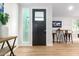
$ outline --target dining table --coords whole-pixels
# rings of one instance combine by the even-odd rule
[[[72,36],[72,31],[71,30],[63,29],[65,30],[62,29],[58,30],[54,30],[54,32],[52,32],[53,39],[53,43],[54,43],[56,38],[58,43],[58,39],[59,39],[57,35],[57,32],[59,32],[59,35],[61,31],[63,34],[63,39],[61,40],[65,40],[63,41],[67,43],[68,39],[70,42],[70,39],[73,43]],[[67,31],[69,32],[66,32]]]

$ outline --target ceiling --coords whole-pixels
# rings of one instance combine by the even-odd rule
[[[23,4],[25,3],[21,4],[23,3],[19,4],[24,6],[29,5],[27,6],[31,5],[33,6],[34,5],[38,5],[39,6],[40,5],[45,6],[49,5],[52,6],[53,10],[53,16],[56,17],[64,17],[62,16],[67,17],[75,17],[73,16],[79,17],[79,3],[31,3]],[[75,8],[71,11],[69,11],[68,8],[69,6],[73,6]]]
[[[79,3],[54,3],[53,6],[53,16],[58,17],[63,17],[61,16],[69,17],[73,17],[74,16],[79,17]],[[74,9],[71,11],[68,10],[69,5],[70,6],[74,6]]]

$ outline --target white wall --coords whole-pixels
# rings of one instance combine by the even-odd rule
[[[9,20],[7,25],[8,27],[8,36],[10,36],[17,35],[18,37],[18,5],[15,3],[5,3],[4,6],[4,12],[8,13],[9,15]],[[17,45],[17,40],[16,43]],[[11,42],[13,42],[12,40]]]
[[[79,37],[78,39],[77,35],[79,32],[79,30],[75,30],[77,29],[73,28],[73,25],[76,20],[79,20],[79,17],[53,17],[53,20],[51,21],[57,21],[55,20],[59,21],[62,21],[62,28],[60,29],[64,29],[71,30],[73,31],[72,35],[73,34],[72,38],[73,36],[73,41],[75,42],[79,42]],[[56,28],[52,28],[52,31],[58,29]]]
[[[28,3],[30,4],[23,4],[19,5],[19,8],[20,12],[19,10],[20,14],[19,15],[20,19],[19,26],[20,24],[19,29],[20,29],[19,32],[19,40],[20,38],[19,44],[22,44],[22,38],[23,40],[22,35],[23,37],[22,33],[23,29],[22,31],[22,23],[23,25],[22,20],[22,15],[21,17],[22,12],[21,14],[22,8],[30,8],[30,30],[29,39],[30,43],[27,45],[31,45],[32,47],[32,9],[35,9],[33,8],[38,9],[46,9],[46,13],[47,11],[46,15],[47,19],[46,17],[46,34],[47,32],[46,37],[47,46],[52,46],[52,6],[49,4],[32,4]]]

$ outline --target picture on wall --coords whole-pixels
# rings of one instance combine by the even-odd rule
[[[52,21],[52,27],[62,27],[62,21]]]
[[[4,3],[0,3],[0,12],[4,12]]]

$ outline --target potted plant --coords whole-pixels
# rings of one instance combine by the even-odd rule
[[[9,18],[9,14],[2,12],[0,12],[0,36],[4,36],[8,35],[8,26],[6,26],[7,23]]]
[[[2,25],[6,25],[8,21],[9,17],[10,16],[6,13],[2,12],[0,14],[0,21]]]

